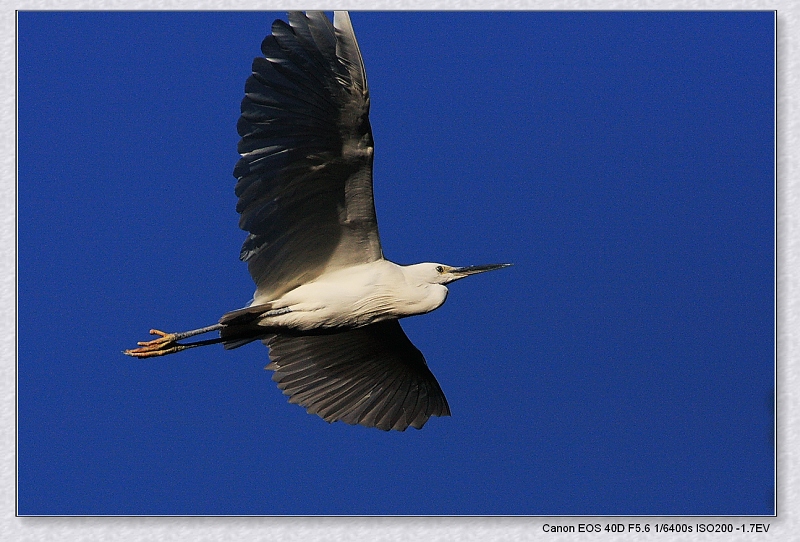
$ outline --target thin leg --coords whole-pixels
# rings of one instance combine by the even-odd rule
[[[270,317],[277,316],[285,314],[292,312],[290,307],[285,307],[283,308],[270,310],[262,314],[262,317]]]
[[[139,348],[122,351],[125,355],[142,358],[160,356],[170,354],[194,347],[221,342],[221,339],[215,339],[181,344],[177,341],[198,335],[218,330],[222,328],[223,324],[216,324],[211,326],[185,332],[177,333],[166,333],[162,331],[154,329],[150,329],[150,334],[160,336],[160,338],[150,341],[138,342]]]

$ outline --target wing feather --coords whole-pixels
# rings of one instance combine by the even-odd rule
[[[369,95],[362,58],[347,14],[335,14],[336,28],[322,12],[289,13],[289,24],[279,20],[272,24],[272,33],[261,43],[264,56],[254,59],[252,74],[247,80],[237,129],[241,137],[238,150],[242,156],[234,170],[241,228],[249,233],[240,254],[257,286],[257,296],[261,298],[275,297],[330,270],[382,259],[374,207],[372,185],[373,141],[368,117]]]
[[[343,332],[309,335],[277,334],[264,341],[269,347],[272,361],[266,368],[274,371],[273,378],[291,403],[298,404],[329,422],[340,421],[388,430],[404,431],[409,425],[420,429],[431,416],[449,416],[450,412],[445,396],[419,350],[408,339],[397,320],[390,320]]]

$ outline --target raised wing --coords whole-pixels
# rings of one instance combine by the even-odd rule
[[[298,404],[329,422],[337,421],[388,430],[392,429],[403,431],[409,426],[420,429],[431,416],[450,416],[450,411],[446,399],[437,381],[427,366],[423,355],[408,339],[397,320],[390,320],[339,333],[305,336],[275,335],[264,341],[270,349],[271,362],[266,368],[275,371],[273,378],[291,403]]]
[[[329,270],[382,259],[373,199],[372,182],[373,141],[368,117],[369,93],[362,59],[348,14],[337,11],[334,26],[322,12],[291,12],[289,16],[290,25],[278,19],[262,44],[263,58],[254,59],[252,75],[247,79],[238,127],[240,159],[234,170],[241,228],[250,233],[240,253],[257,285],[257,296],[275,297]]]

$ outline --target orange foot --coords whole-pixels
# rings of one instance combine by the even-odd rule
[[[141,347],[123,351],[124,354],[135,357],[142,358],[161,356],[177,352],[187,348],[190,346],[182,345],[177,343],[178,338],[176,333],[167,333],[155,329],[151,329],[149,334],[161,336],[160,338],[149,341],[141,342],[136,343]]]

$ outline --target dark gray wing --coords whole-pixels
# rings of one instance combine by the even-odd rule
[[[247,79],[238,127],[240,159],[234,170],[241,228],[250,233],[242,248],[241,255],[257,285],[257,295],[275,297],[330,270],[382,259],[373,199],[372,182],[373,141],[368,117],[369,95],[363,62],[348,14],[337,11],[334,26],[322,12],[291,12],[289,16],[290,25],[278,19],[262,44],[263,58],[254,59],[252,75]]]
[[[450,416],[450,411],[446,399],[437,381],[427,366],[423,355],[408,339],[397,320],[390,320],[338,333],[306,336],[274,335],[264,341],[270,349],[271,362],[266,368],[275,371],[273,378],[291,403],[298,404],[329,422],[337,421],[388,430],[392,429],[403,431],[409,426],[420,429],[431,416]]]

